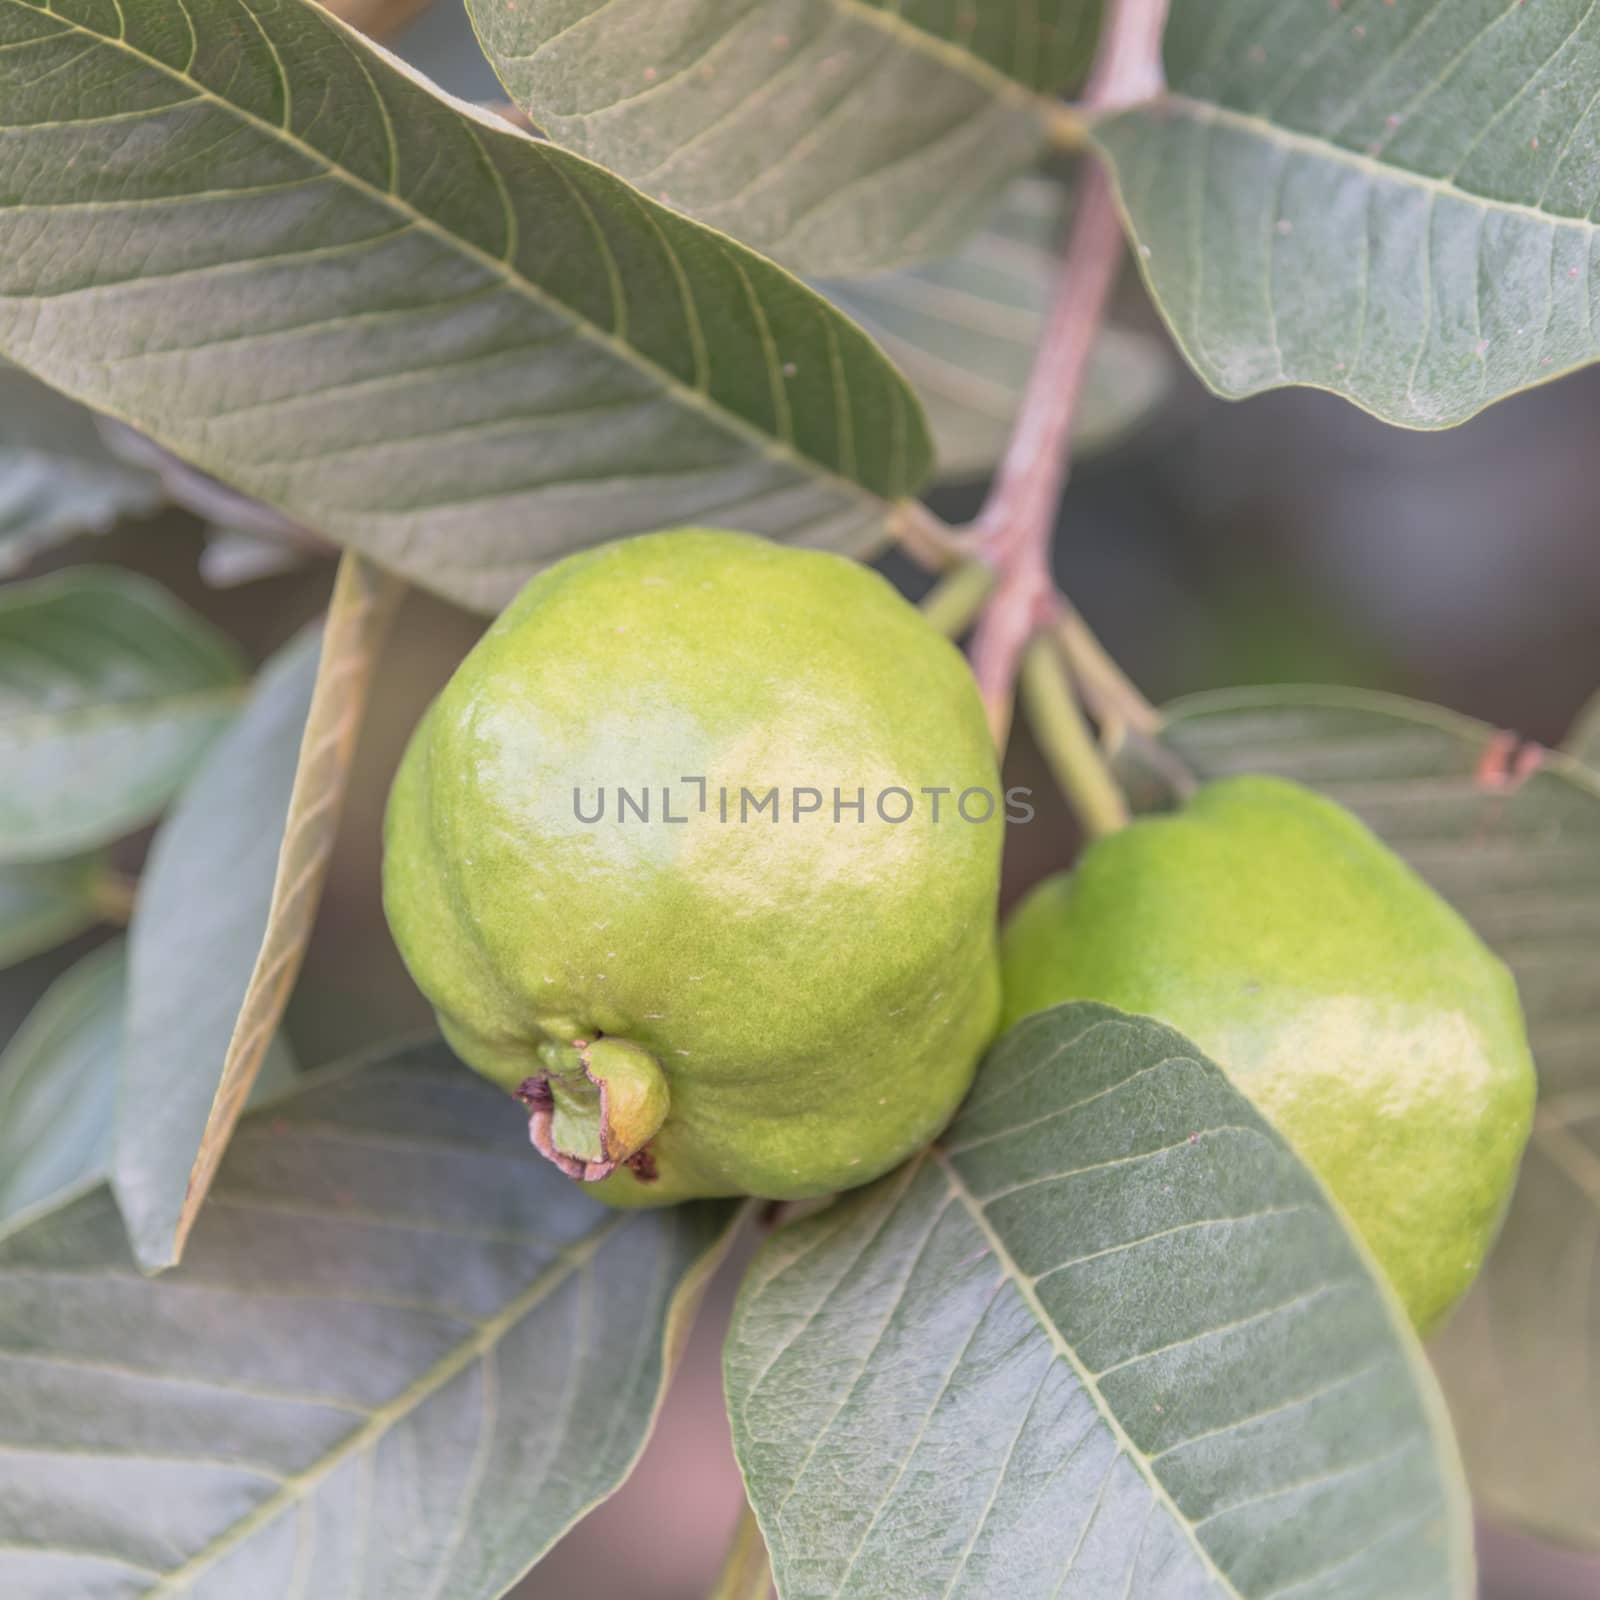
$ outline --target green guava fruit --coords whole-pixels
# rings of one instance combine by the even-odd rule
[[[963,657],[879,576],[849,560],[722,531],[678,530],[612,543],[568,558],[534,578],[470,653],[414,732],[391,793],[385,827],[384,906],[401,954],[459,1056],[528,1105],[533,1143],[562,1169],[617,1205],[650,1205],[709,1195],[810,1196],[870,1181],[929,1141],[952,1116],[995,1029],[999,1006],[996,908],[1004,803],[982,706]]]
[[[1284,780],[1243,776],[1203,786],[1180,813],[1142,820],[1091,845],[1073,872],[1047,879],[1018,907],[1002,938],[1005,1025],[1068,999],[1097,1000],[1174,1025],[1224,1068],[1320,1176],[1386,1272],[1419,1331],[1433,1328],[1475,1277],[1502,1220],[1530,1128],[1536,1081],[1512,975],[1448,904],[1350,813],[1324,798]]]

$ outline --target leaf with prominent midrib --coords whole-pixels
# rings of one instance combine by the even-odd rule
[[[881,538],[885,503],[917,488],[930,461],[925,428],[911,391],[868,340],[822,299],[772,263],[640,195],[610,173],[441,96],[307,0],[0,0],[0,353],[312,528],[465,603],[496,608],[540,564],[575,548],[639,530],[699,521],[860,552]]]
[[[241,956],[257,929],[258,947],[222,1057],[211,1062],[198,1049],[187,1065],[201,1098],[215,1079],[215,1091],[188,1170],[181,1145],[168,1153],[176,1157],[168,1199],[179,1200],[178,1178],[184,1178],[172,1256],[181,1252],[288,1002],[310,938],[332,854],[355,749],[380,653],[404,592],[404,585],[351,551],[342,560],[323,629],[316,678],[299,743],[292,788],[280,826],[275,814],[258,818],[266,833],[282,837],[269,891],[238,894],[229,909]],[[216,848],[226,836],[210,830],[208,837],[174,836],[169,850]],[[171,998],[181,1003],[185,977],[170,965],[163,976]]]
[[[1054,95],[1083,75],[1098,31],[1099,0],[985,0],[982,5],[915,0],[571,0],[557,7],[506,0],[467,0],[485,49],[512,98],[555,140],[603,162],[664,202],[700,217],[812,276],[850,276],[947,254],[977,227],[1007,181],[1034,161],[1044,144]]]
[[[147,1271],[169,1266],[180,1253],[179,1228],[230,1050],[259,960],[275,888],[299,753],[318,672],[321,633],[313,631],[291,640],[264,668],[243,711],[163,823],[152,844],[131,929],[126,1061],[120,1080],[113,1178],[136,1254]]]
[[[917,388],[933,433],[938,467],[944,477],[970,477],[990,472],[1003,456],[1041,339],[1059,264],[1059,247],[1069,205],[1068,190],[1052,180],[1023,178],[1012,183],[993,219],[954,256],[920,268],[869,278],[824,283],[823,290],[875,338]],[[1166,340],[1112,324],[1099,329],[1082,395],[1074,413],[1072,447],[1075,460],[1112,445],[1152,412],[1169,393],[1175,368]]]
[[[1592,1313],[1600,1299],[1600,1264],[1593,1245],[1600,1228],[1600,775],[1557,752],[1539,752],[1477,721],[1398,697],[1338,689],[1282,688],[1200,695],[1167,708],[1164,738],[1202,778],[1263,771],[1304,782],[1351,808],[1453,903],[1516,975],[1540,1080],[1540,1104],[1510,1214],[1478,1284],[1432,1344],[1479,1503],[1492,1512],[1576,1542],[1595,1544],[1600,1500],[1600,1450],[1593,1407],[1578,1399],[1600,1385],[1600,1332]]]
[[[1292,382],[1330,388],[1390,421],[1426,428],[1456,424],[1497,399],[1600,357],[1600,99],[1600,19],[1587,0],[1447,0],[1399,6],[1392,1],[1174,0],[1165,42],[1170,94],[1103,124],[1096,136],[1112,158],[1147,280],[1186,355],[1217,391],[1234,397]]]
[[[0,594],[0,862],[37,861],[85,851],[131,831],[154,816],[183,783],[240,704],[241,662],[228,641],[147,579],[114,569],[82,568],[7,586]]]
[[[109,1192],[102,1188],[0,1244],[0,1592],[12,1600],[179,1594],[198,1600],[326,1600],[355,1593],[395,1600],[490,1600],[504,1593],[562,1532],[626,1476],[645,1441],[701,1286],[725,1239],[729,1207],[706,1205],[630,1213],[607,1210],[536,1157],[520,1109],[433,1045],[323,1074],[242,1124],[182,1268],[153,1281],[139,1276]]]
[[[1101,1006],[1075,1003],[1026,1019],[989,1056],[967,1103],[934,1149],[878,1183],[775,1235],[755,1260],[737,1303],[725,1364],[735,1445],[785,1600],[964,1600],[1179,1596],[1239,1600],[1414,1600],[1465,1595],[1471,1582],[1470,1530],[1447,1420],[1404,1319],[1315,1179],[1224,1075],[1172,1029]]]

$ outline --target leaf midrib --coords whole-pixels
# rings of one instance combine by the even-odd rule
[[[446,1384],[495,1346],[514,1326],[592,1260],[606,1241],[633,1218],[624,1212],[599,1224],[580,1246],[564,1251],[523,1291],[492,1317],[475,1326],[471,1334],[390,1400],[370,1412],[364,1422],[307,1467],[284,1478],[281,1487],[233,1525],[170,1572],[149,1593],[148,1600],[181,1593],[183,1584],[276,1517],[285,1507],[306,1497],[339,1466],[361,1453]]]
[[[1530,204],[1481,195],[1447,178],[1436,177],[1350,148],[1327,137],[1286,126],[1261,115],[1169,89],[1164,95],[1103,120],[1107,126],[1124,116],[1138,118],[1159,117],[1168,108],[1197,121],[1207,121],[1250,134],[1266,142],[1333,161],[1377,179],[1409,187],[1483,209],[1524,217],[1545,226],[1573,228],[1592,234],[1600,232],[1600,224],[1586,217],[1566,216]]]
[[[81,34],[98,46],[112,48],[184,87],[194,89],[202,99],[321,167],[330,178],[362,193],[442,243],[447,249],[475,261],[515,293],[524,295],[571,326],[577,336],[599,344],[618,359],[651,376],[677,402],[704,414],[714,425],[754,446],[758,453],[831,483],[851,497],[887,509],[890,499],[809,456],[727,408],[608,331],[592,323],[505,260],[447,229],[400,194],[378,187],[289,131],[224,98],[210,87],[119,38],[113,38],[28,0],[0,0],[3,4],[52,19],[65,32]],[[343,37],[365,72],[361,52],[377,48],[331,13],[319,11],[318,21]],[[468,108],[405,71],[399,75],[436,98],[442,107],[470,122],[478,121]],[[573,151],[557,149],[556,158],[575,161],[626,187],[625,180]],[[102,408],[104,412],[168,445],[145,423]],[[485,163],[496,186],[504,190],[504,176],[485,149]],[[699,224],[724,247],[734,242],[706,224]],[[515,139],[514,130],[483,124],[488,132]],[[677,260],[676,247],[665,241],[669,259]],[[375,95],[387,125],[388,109]]]
[[[1012,1284],[1058,1353],[1068,1363],[1128,1460],[1133,1464],[1177,1525],[1182,1528],[1209,1575],[1221,1586],[1221,1591],[1237,1600],[1245,1598],[1219,1568],[1197,1534],[1197,1524],[1183,1513],[1148,1463],[1148,1457],[1135,1444],[1103,1394],[1093,1374],[1087,1369],[1039,1300],[1033,1282],[1023,1270],[989,1220],[982,1207],[957,1170],[951,1157],[936,1145],[931,1154],[945,1174],[947,1182],[984,1237],[1006,1279]]]
[[[1039,116],[1046,117],[1053,98],[1029,86],[964,48],[904,19],[898,12],[865,4],[860,0],[831,0],[832,8],[842,15],[851,15],[967,76],[997,98],[1010,100]]]

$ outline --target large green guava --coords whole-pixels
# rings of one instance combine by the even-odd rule
[[[619,541],[566,559],[534,578],[463,662],[414,733],[389,799],[384,860],[385,908],[400,951],[460,1057],[527,1103],[535,1145],[614,1204],[648,1205],[719,1194],[802,1197],[867,1182],[929,1141],[956,1110],[995,1026],[1000,1001],[995,920],[1004,805],[983,709],[962,656],[879,576],[847,559],[721,531],[683,530]]]
[[[1472,1282],[1499,1227],[1529,1131],[1536,1083],[1512,976],[1452,908],[1353,815],[1319,795],[1275,778],[1242,777],[1204,786],[1180,813],[1142,820],[1091,845],[1075,869],[1039,884],[1011,919],[1002,942],[1005,1024],[1068,999],[1090,999],[1161,1018],[1184,1033],[1226,1070],[1312,1166],[1359,1230],[1421,1331],[1431,1329]]]

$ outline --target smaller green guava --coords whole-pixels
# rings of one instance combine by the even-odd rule
[[[399,950],[459,1056],[526,1104],[534,1146],[611,1203],[647,1206],[714,1194],[805,1197],[867,1182],[929,1142],[952,1116],[994,1031],[999,1005],[996,910],[1004,805],[983,708],[965,661],[883,578],[852,561],[733,533],[686,529],[615,542],[565,559],[533,579],[463,662],[415,731],[390,794],[385,837],[384,904]]]
[[[1443,899],[1348,811],[1298,785],[1265,777],[1240,777],[1203,786],[1180,813],[1141,820],[1091,845],[1073,872],[1042,882],[1018,908],[1003,936],[1004,1025],[1068,999],[1095,1000],[1158,1018],[1179,1029],[1227,1071],[1320,1176],[1388,1275],[1420,1332],[1433,1328],[1473,1281],[1501,1223],[1531,1124],[1536,1079],[1512,975]]]

